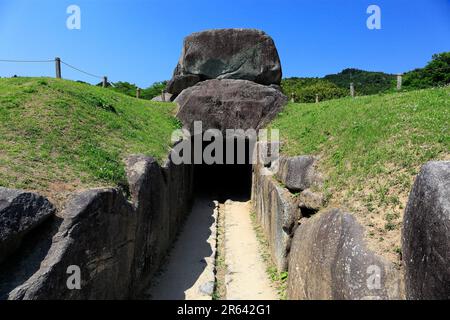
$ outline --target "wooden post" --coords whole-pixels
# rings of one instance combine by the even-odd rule
[[[57,79],[61,79],[61,59],[58,57],[56,57],[55,60],[56,76]]]
[[[166,102],[165,99],[165,91],[164,88],[161,92],[161,100],[162,102]]]
[[[136,93],[136,98],[139,99],[140,99],[141,91],[141,89],[139,88],[137,88]]]
[[[351,97],[354,97],[355,96],[355,92],[354,85],[353,83],[350,83],[350,93]]]
[[[402,88],[402,74],[398,74],[397,77],[397,89],[399,92]]]
[[[320,95],[316,94],[316,101],[315,99],[316,103],[319,103],[319,96]]]
[[[108,81],[106,76],[103,77],[102,87],[105,88],[107,87]]]

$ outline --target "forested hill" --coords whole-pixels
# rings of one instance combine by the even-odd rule
[[[337,74],[333,74],[325,76],[324,79],[329,81],[333,83],[339,87],[347,89],[350,83],[354,83],[355,88],[358,88],[358,92],[362,95],[366,95],[375,94],[381,92],[386,91],[392,88],[395,83],[396,79],[396,75],[388,74],[381,72],[375,72],[367,71],[356,69],[348,68]]]
[[[350,83],[354,84],[356,95],[370,95],[388,91],[396,86],[396,75],[377,72],[366,71],[352,68],[348,68],[339,73],[327,75],[322,78],[287,78],[282,80],[282,87],[285,94],[292,98],[292,92],[296,102],[314,102],[318,93],[320,101],[344,97],[349,95],[349,89]]]
[[[284,93],[290,97],[294,96],[295,102],[315,102],[317,94],[320,101],[344,97],[349,95],[349,91],[350,83],[353,83],[356,96],[393,92],[396,88],[396,79],[397,75],[380,72],[366,71],[353,68],[348,68],[336,74],[327,75],[322,78],[287,78],[282,80],[282,88]],[[403,76],[402,90],[411,90],[445,86],[450,84],[450,52],[443,52],[432,56],[432,59],[425,67],[406,72]]]

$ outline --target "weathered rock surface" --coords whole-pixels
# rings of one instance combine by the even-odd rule
[[[335,299],[340,300],[369,299],[402,299],[401,281],[398,272],[389,263],[366,248],[363,236],[363,228],[351,214],[341,212],[338,208],[325,213],[320,213],[302,223],[295,232],[291,247],[289,263],[288,298],[304,300],[316,299],[323,300]]]
[[[287,102],[287,98],[279,91],[267,86],[260,85],[250,81],[242,80],[230,80],[228,79],[220,80],[215,79],[202,82],[183,91],[175,100],[179,106],[179,110],[177,116],[182,122],[185,128],[193,132],[193,125],[195,121],[202,121],[202,126],[204,131],[211,129],[218,129],[223,131],[227,129],[253,129],[257,130],[263,127],[272,120]]]
[[[176,94],[202,80],[213,79],[240,79],[253,81],[263,85],[280,84],[282,72],[278,53],[273,40],[264,32],[253,29],[220,29],[194,33],[185,38],[182,53],[178,64],[174,72],[174,76],[167,88],[168,92]]]
[[[24,236],[54,214],[56,211],[55,207],[45,198],[36,194],[19,190],[13,190],[0,187],[0,263],[19,247]]]
[[[261,164],[253,166],[252,201],[255,207],[257,220],[264,230],[270,246],[272,258],[281,272],[287,267],[289,271],[288,290],[288,299],[296,300],[315,299],[338,300],[361,299],[400,299],[404,297],[402,278],[400,272],[390,263],[367,248],[364,239],[364,230],[352,215],[336,209],[316,214],[324,205],[324,195],[312,191],[309,187],[321,183],[321,177],[315,170],[314,157],[304,157],[284,158],[279,162],[278,171],[276,166],[265,167]],[[275,179],[274,175],[292,188],[300,191],[297,196],[293,195]]]
[[[6,258],[4,262],[0,264],[0,300],[6,300],[11,292],[13,290],[24,283],[40,269],[42,262],[47,255],[52,244],[52,239],[57,233],[63,219],[53,214],[52,216],[23,237],[20,247],[16,251]]]
[[[139,296],[142,289],[149,285],[153,275],[160,265],[174,239],[184,217],[189,211],[192,194],[193,168],[188,165],[175,166],[169,159],[162,167],[151,157],[139,156],[131,156],[126,161],[132,203],[126,199],[121,190],[113,188],[88,190],[75,195],[66,205],[63,214],[64,218],[38,270],[23,283],[7,294],[9,299],[123,299]],[[66,286],[70,276],[67,272],[70,266],[78,266],[81,272],[81,290],[71,290]]]
[[[291,242],[297,222],[300,218],[300,210],[288,190],[281,187],[273,177],[272,173],[266,168],[256,165],[253,168],[252,201],[256,216],[257,222],[261,225],[266,237],[268,240],[272,258],[279,271],[286,271],[288,267],[288,260]]]
[[[131,287],[140,288],[135,291],[143,289],[150,279],[151,275],[157,267],[160,253],[156,252],[157,248],[154,248],[155,240],[151,241],[150,238],[157,239],[165,233],[165,226],[161,224],[161,231],[156,234],[152,234],[152,221],[153,213],[152,206],[155,206],[154,201],[161,201],[161,193],[162,175],[160,166],[153,158],[140,155],[135,155],[126,158],[126,171],[133,205],[136,212],[136,222],[134,256],[132,270]]]
[[[127,202],[119,191],[114,189],[93,189],[81,193],[73,197],[64,210],[64,220],[53,240],[53,244],[49,251],[40,268],[30,279],[10,293],[9,299],[108,299],[122,299],[127,296],[133,258],[135,234],[134,235],[135,224],[132,207]],[[67,280],[70,275],[66,272],[70,266],[80,267],[81,289],[70,290],[67,286]]]
[[[287,157],[281,156],[279,163],[279,169],[276,174],[277,178],[291,191],[295,192],[304,190],[321,183],[321,179],[320,175],[316,172],[315,167],[316,159],[312,156],[305,156]]]
[[[406,294],[408,299],[450,299],[450,162],[430,162],[423,166],[413,186],[405,212],[402,239],[403,255],[405,267],[405,278]]]
[[[201,76],[188,74],[189,75],[175,75],[168,83],[166,89],[169,93],[176,97],[177,96],[185,89],[195,85],[196,84],[202,80]]]
[[[154,273],[156,272],[173,242],[185,216],[189,213],[192,200],[193,188],[193,167],[189,165],[175,165],[169,160],[161,167],[153,158],[141,156],[132,156],[127,159],[127,172],[133,203],[137,204],[136,216],[137,222],[135,252],[135,259],[133,263],[133,285],[135,293],[139,293],[147,287]]]
[[[306,209],[314,211],[318,211],[319,210],[323,207],[324,203],[324,198],[323,194],[319,193],[312,192],[310,189],[306,189],[299,194],[298,199],[299,203],[299,207],[302,209]]]

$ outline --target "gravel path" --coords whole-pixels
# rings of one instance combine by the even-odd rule
[[[233,201],[228,200],[225,204],[225,261],[227,268],[227,273],[225,277],[227,297],[228,300],[277,300],[278,298],[276,291],[272,286],[267,274],[265,262],[261,259],[259,244],[251,222],[250,213],[250,203]]]
[[[215,266],[216,244],[216,237],[217,203],[210,198],[206,197],[200,197],[195,200],[192,211],[189,215],[178,238],[175,243],[165,264],[162,269],[161,274],[156,276],[157,282],[144,294],[147,298],[155,300],[211,300],[214,288],[215,277],[214,272]]]
[[[215,282],[215,264],[217,243],[217,227],[218,203],[210,197],[200,197],[195,200],[192,211],[189,215],[181,232],[159,274],[155,276],[156,281],[145,293],[145,298],[156,300],[212,300]],[[221,208],[221,213],[224,217],[224,228],[225,284],[226,300],[274,300],[278,299],[276,291],[273,287],[266,272],[266,266],[260,254],[259,244],[251,222],[249,202],[228,200]]]

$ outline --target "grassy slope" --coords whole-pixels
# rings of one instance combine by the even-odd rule
[[[415,176],[423,163],[433,159],[449,159],[450,141],[450,87],[437,89],[432,89],[400,93],[334,100],[315,104],[289,104],[271,126],[279,129],[282,142],[282,153],[289,155],[314,154],[320,156],[320,168],[327,178],[324,189],[328,197],[330,206],[339,205],[350,209],[366,227],[370,246],[378,252],[395,261],[400,247],[400,232],[403,210]]]
[[[122,184],[125,177],[123,159],[127,154],[140,153],[151,155],[160,160],[167,154],[171,133],[178,125],[172,116],[173,106],[135,99],[109,90],[69,81],[46,78],[16,78],[12,79],[0,79],[0,186],[38,191],[57,201],[62,199],[65,193],[85,187]]]

